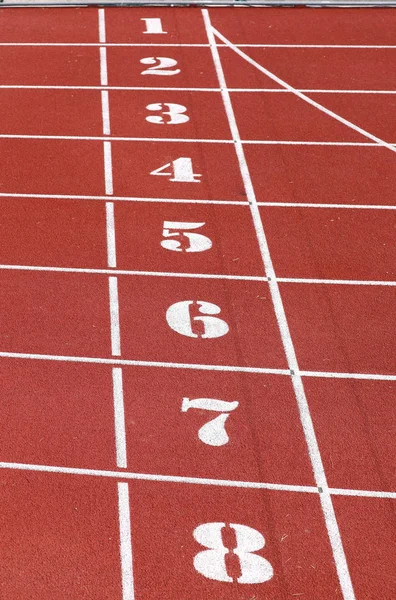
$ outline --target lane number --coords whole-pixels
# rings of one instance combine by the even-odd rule
[[[229,442],[229,437],[225,428],[225,424],[229,416],[229,413],[235,410],[240,404],[236,401],[228,401],[206,398],[190,399],[185,397],[182,401],[181,412],[186,412],[190,409],[197,409],[222,413],[202,426],[198,432],[198,436],[201,441],[207,445],[217,447],[225,445]]]
[[[254,553],[265,547],[265,537],[258,531],[245,525],[230,523],[229,527],[233,530],[236,544],[232,551],[239,559],[241,575],[235,580],[240,584],[254,584],[263,583],[270,580],[274,573],[273,568],[269,561]],[[234,582],[233,578],[228,574],[225,556],[231,552],[224,544],[222,533],[227,524],[220,522],[201,524],[193,531],[193,536],[196,541],[207,549],[200,552],[194,557],[194,567],[200,574],[209,579],[224,582]]]
[[[152,111],[160,112],[162,114],[155,116],[147,116],[146,119],[148,122],[158,124],[169,124],[167,125],[180,124],[185,123],[189,121],[189,116],[185,114],[188,109],[184,106],[179,104],[173,103],[153,103],[146,106],[147,110]],[[165,119],[165,114],[167,116]]]
[[[220,307],[212,303],[204,301],[185,300],[174,304],[169,307],[166,313],[166,319],[170,328],[182,335],[193,338],[200,338],[205,339],[222,337],[228,333],[229,329],[228,324],[222,319],[213,315],[218,315],[221,311]]]
[[[171,182],[189,183],[199,183],[202,175],[194,173],[191,157],[180,157],[150,172],[150,175],[167,176]]]
[[[168,250],[178,252],[202,252],[208,250],[212,247],[212,241],[206,236],[200,233],[191,232],[190,230],[198,229],[204,226],[205,222],[196,223],[164,221],[162,234],[164,238],[173,238],[171,239],[163,239],[161,242],[161,246]]]
[[[148,57],[140,60],[140,63],[147,65],[154,65],[146,69],[141,72],[142,75],[148,75],[169,76],[176,75],[181,72],[179,68],[173,69],[170,67],[174,67],[178,64],[176,60],[166,57]]]
[[[147,34],[166,34],[167,32],[163,30],[161,18],[142,18],[141,20],[145,22],[146,28],[146,30],[142,33]]]

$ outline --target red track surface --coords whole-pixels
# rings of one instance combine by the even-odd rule
[[[393,600],[395,589],[395,319],[395,235],[396,133],[394,79],[396,10],[260,9],[91,9],[8,9],[0,12],[0,156],[0,377],[1,381],[0,598],[7,600],[289,600]],[[147,70],[159,63],[149,57],[166,57],[171,74]]]

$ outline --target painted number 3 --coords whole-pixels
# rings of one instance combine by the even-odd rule
[[[254,553],[265,547],[265,538],[260,532],[246,525],[230,523],[231,532],[226,528],[226,524],[221,522],[201,524],[194,530],[193,535],[196,541],[207,549],[200,552],[194,557],[194,566],[197,572],[209,579],[224,582],[231,582],[235,580],[240,584],[254,584],[263,583],[271,579],[274,573],[272,566],[269,561]],[[226,556],[232,552],[239,560],[239,576],[233,578],[229,573],[227,567]],[[234,541],[231,549],[224,545],[223,538],[223,533],[227,534],[228,539],[233,535]]]

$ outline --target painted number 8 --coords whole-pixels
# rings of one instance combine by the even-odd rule
[[[231,523],[230,527],[234,532],[236,544],[232,551],[239,559],[241,575],[235,580],[240,584],[254,584],[263,583],[271,579],[274,573],[273,568],[269,561],[254,553],[265,546],[265,538],[259,531],[244,525]],[[228,574],[225,556],[231,551],[223,544],[222,531],[227,525],[221,522],[201,524],[194,530],[193,535],[196,541],[207,549],[200,552],[194,557],[194,568],[202,575],[209,579],[224,582],[233,582],[233,578]]]

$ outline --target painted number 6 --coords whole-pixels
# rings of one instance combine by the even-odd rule
[[[166,313],[166,319],[168,324],[173,330],[182,335],[193,338],[200,338],[204,339],[221,337],[227,334],[229,330],[228,324],[222,319],[213,315],[219,314],[221,310],[218,306],[209,302],[201,301],[185,300],[174,304],[169,307]]]

